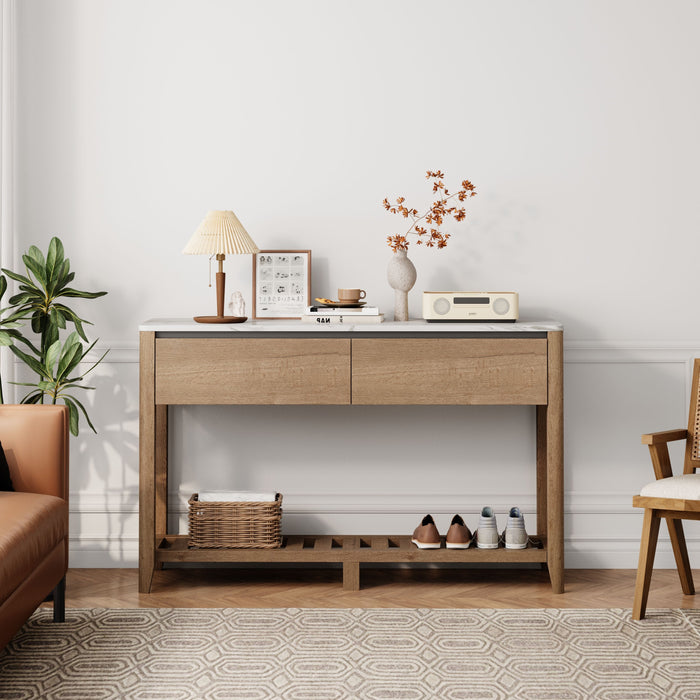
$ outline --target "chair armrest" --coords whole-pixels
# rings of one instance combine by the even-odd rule
[[[685,439],[688,437],[688,433],[687,429],[676,429],[674,430],[660,431],[642,435],[642,444],[652,445]]]

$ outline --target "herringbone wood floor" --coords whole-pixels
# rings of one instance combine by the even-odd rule
[[[341,570],[332,568],[314,569],[293,568],[212,569],[170,569],[156,572],[151,594],[138,594],[138,573],[136,569],[71,569],[67,575],[67,607],[135,608],[140,607],[351,607],[470,608],[631,608],[636,572],[632,570],[567,570],[565,594],[553,595],[546,571],[539,569],[370,569],[362,571],[362,589],[357,592],[343,592]],[[649,603],[650,608],[700,608],[700,577],[694,572],[699,591],[697,596],[683,596],[676,570],[654,570]]]

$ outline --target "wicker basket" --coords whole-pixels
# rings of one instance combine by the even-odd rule
[[[282,495],[278,493],[274,502],[200,502],[197,494],[193,494],[189,501],[189,548],[277,548],[281,546],[281,530],[280,525],[282,510]]]

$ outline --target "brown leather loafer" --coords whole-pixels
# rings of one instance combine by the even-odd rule
[[[446,536],[446,547],[456,549],[466,549],[470,546],[472,539],[472,534],[460,515],[456,514],[453,518],[449,529]]]
[[[433,549],[441,547],[441,538],[433,519],[429,513],[423,519],[420,525],[414,531],[411,542],[419,548],[424,549]]]

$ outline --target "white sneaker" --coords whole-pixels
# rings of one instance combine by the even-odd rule
[[[499,544],[499,539],[496,518],[491,507],[484,507],[482,510],[477,530],[475,535],[477,548],[492,549],[498,548]]]
[[[526,549],[528,542],[528,536],[525,529],[524,520],[519,507],[511,507],[506,526],[503,535],[506,549]]]

